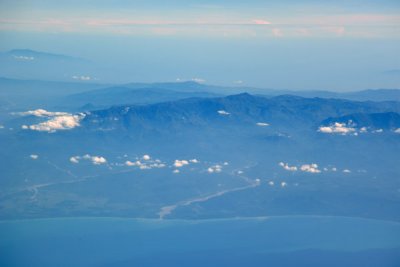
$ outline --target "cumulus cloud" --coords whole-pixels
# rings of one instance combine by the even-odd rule
[[[322,172],[318,169],[318,165],[314,163],[310,164],[305,164],[300,167],[300,170],[304,172],[314,173],[318,173]]]
[[[108,161],[103,157],[99,156],[93,156],[91,159],[93,164],[97,165],[104,164]]]
[[[281,181],[281,187],[286,187],[287,185],[287,183],[283,181],[282,183]]]
[[[39,156],[35,154],[31,154],[30,157],[31,159],[35,160],[39,158]]]
[[[332,124],[329,126],[320,126],[318,130],[319,132],[329,134],[338,134],[345,135],[353,133],[356,131],[352,122],[350,121],[347,123],[342,123],[336,122]]]
[[[79,157],[75,156],[71,156],[73,157],[70,157],[70,162],[75,163],[75,164],[79,163]]]
[[[99,165],[106,164],[107,162],[106,158],[105,158],[101,156],[92,156],[88,154],[87,154],[83,156],[73,156],[69,158],[70,162],[76,164],[80,162],[80,160],[85,160],[89,161],[93,164],[95,165]]]
[[[148,155],[145,155],[141,157],[144,161],[144,162],[139,161],[141,160],[135,160],[137,161],[133,162],[129,160],[125,161],[124,165],[126,166],[133,167],[137,167],[142,170],[146,170],[154,168],[162,168],[166,167],[166,164],[162,163],[159,159],[153,160],[150,159],[152,158]]]
[[[125,165],[128,166],[137,166],[136,163],[137,162],[132,162],[128,160],[128,161],[125,162]]]
[[[217,110],[218,114],[223,115],[230,115],[230,113],[224,110],[218,110],[218,112]]]
[[[344,173],[350,173],[352,172],[348,169],[344,169],[343,172]]]
[[[399,128],[395,130],[394,129],[394,133],[400,134],[400,128]]]
[[[174,167],[179,168],[189,164],[190,163],[186,160],[175,160],[174,165],[173,163]]]
[[[22,129],[28,129],[36,131],[42,131],[51,133],[55,132],[59,130],[69,130],[74,128],[80,126],[80,121],[82,120],[85,115],[81,113],[81,114],[77,115],[73,115],[71,114],[52,117],[48,120],[44,122],[32,125],[22,125]]]
[[[259,126],[264,127],[269,126],[269,124],[264,122],[257,122],[256,125]]]
[[[275,185],[274,181],[270,181],[269,180],[268,185],[273,186]]]
[[[222,170],[222,166],[217,164],[217,165],[212,166],[207,169],[207,172],[210,173],[220,173]]]
[[[196,159],[192,159],[188,161],[191,163],[198,163],[200,162]]]
[[[174,170],[173,171],[174,174],[180,173],[181,172],[177,169],[176,169]]]
[[[284,169],[288,171],[297,171],[299,170],[304,172],[315,173],[319,173],[322,171],[318,169],[318,165],[314,163],[310,164],[304,164],[299,167],[295,166],[290,166],[288,163],[280,162],[279,165],[280,166]]]
[[[279,165],[280,166],[286,170],[289,171],[297,171],[297,167],[295,166],[289,166],[288,163],[280,162]]]

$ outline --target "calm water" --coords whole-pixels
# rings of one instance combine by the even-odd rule
[[[400,266],[400,223],[352,218],[328,217],[275,217],[264,218],[189,221],[151,220],[108,218],[78,218],[7,221],[0,222],[0,266],[102,266],[227,266],[376,266]]]

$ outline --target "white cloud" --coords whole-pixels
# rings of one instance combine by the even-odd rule
[[[162,163],[157,163],[150,165],[150,167],[161,168],[167,167],[166,166],[166,164]]]
[[[196,159],[192,159],[188,161],[191,163],[198,163],[200,162]]]
[[[17,60],[31,61],[35,60],[35,58],[31,56],[22,56],[14,55],[13,57]]]
[[[257,122],[256,125],[259,126],[264,127],[269,126],[269,124],[264,122]]]
[[[395,130],[394,129],[394,133],[400,134],[400,128],[399,128]]]
[[[177,169],[176,169],[172,172],[175,174],[176,174],[181,172]]]
[[[343,172],[344,173],[350,173],[352,172],[348,169],[344,169]]]
[[[151,169],[151,167],[145,164],[143,164],[138,167],[142,170]]]
[[[104,164],[108,161],[103,157],[99,156],[93,156],[91,159],[92,163],[96,165]]]
[[[197,83],[204,83],[207,81],[205,79],[199,78],[192,78],[191,80]]]
[[[270,25],[271,23],[271,22],[261,19],[254,19],[252,22],[257,25]]]
[[[129,160],[125,161],[124,165],[126,166],[133,167],[137,167],[142,170],[145,170],[155,168],[162,168],[166,167],[166,164],[162,163],[161,161],[157,159],[155,160],[151,160],[151,158],[149,155],[145,155],[141,158],[146,162],[144,163],[139,160],[135,160],[137,161],[133,162]]]
[[[107,163],[107,161],[104,157],[100,156],[92,156],[88,154],[87,154],[83,156],[73,156],[69,158],[70,162],[75,164],[79,163],[79,159],[80,161],[81,159],[90,161],[95,165],[99,165]]]
[[[230,113],[224,110],[218,110],[218,112],[217,110],[218,114],[223,115],[230,115]]]
[[[274,181],[270,181],[267,183],[271,186],[274,186],[275,185]]]
[[[37,124],[28,126],[23,124],[22,129],[28,129],[37,131],[41,131],[50,132],[50,133],[55,132],[58,130],[69,130],[74,128],[80,126],[80,122],[84,117],[85,115],[81,113],[82,114],[76,115],[70,115],[72,114],[66,115],[56,116],[51,118],[47,121]]]
[[[30,158],[34,160],[38,159],[39,157],[39,156],[35,154],[31,154],[33,155],[30,155]]]
[[[320,126],[318,130],[319,132],[329,134],[339,134],[346,135],[352,133],[353,133],[357,130],[354,127],[353,123],[350,121],[346,124],[347,123],[342,123],[336,122],[329,126]]]
[[[189,164],[190,163],[186,160],[175,160],[174,165],[176,168],[179,168]]]
[[[217,165],[212,166],[207,169],[207,172],[212,173],[220,173],[222,170],[222,166],[217,164]]]
[[[314,163],[310,164],[305,164],[300,167],[300,170],[304,172],[314,173],[318,173],[322,172],[318,169],[318,165]]]
[[[85,154],[83,157],[83,159],[88,159],[86,160],[91,159],[91,156],[89,154]]]
[[[4,129],[5,127],[2,125],[0,125],[0,129]]]
[[[281,187],[286,187],[287,185],[287,183],[285,182],[281,182]]]
[[[75,75],[71,77],[73,78],[71,79],[83,81],[87,81],[92,80],[92,77],[88,76],[80,75],[81,76]]]
[[[128,166],[136,166],[136,163],[134,162],[132,162],[128,160],[128,161],[125,162],[125,165]]]
[[[378,129],[374,131],[372,132],[374,133],[382,133],[383,131],[383,129]]]
[[[24,116],[33,115],[31,116],[44,117],[48,117],[59,116],[70,115],[69,113],[63,112],[51,112],[44,109],[38,109],[34,110],[30,110],[30,111],[16,113],[16,114]]]
[[[75,156],[71,157],[70,158],[70,162],[75,163],[75,164],[79,163],[79,157]]]
[[[280,162],[279,165],[280,166],[286,170],[289,171],[297,171],[297,167],[295,166],[289,166],[288,163]]]

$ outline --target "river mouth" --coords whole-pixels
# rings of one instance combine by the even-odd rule
[[[3,252],[0,258],[1,266],[205,266],[266,266],[322,266],[357,266],[400,266],[400,223],[356,218],[312,216],[283,216],[274,217],[239,218],[216,220],[172,220],[105,218],[63,218],[9,221],[0,221],[0,248]]]

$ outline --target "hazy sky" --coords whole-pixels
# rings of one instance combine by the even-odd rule
[[[115,70],[116,81],[173,81],[177,79],[188,80],[193,78],[204,79],[207,83],[230,85],[238,84],[271,88],[349,90],[372,88],[400,88],[400,1],[371,1],[367,0],[315,1],[276,0],[272,1],[221,1],[177,1],[119,1],[85,0],[54,1],[50,0],[22,1],[0,0],[0,49],[4,51],[15,48],[25,48],[86,58]]]

